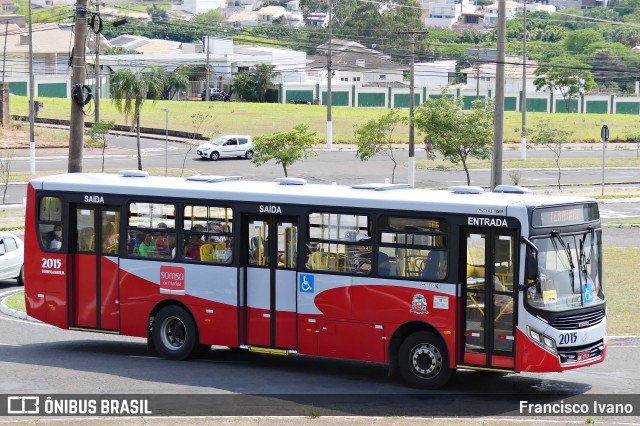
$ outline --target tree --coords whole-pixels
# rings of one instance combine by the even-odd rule
[[[14,164],[15,150],[12,149],[8,150],[4,150],[0,155],[0,181],[3,185],[2,204],[5,204],[6,195],[8,188],[9,183],[11,179],[11,172]]]
[[[102,167],[101,171],[104,172],[105,155],[105,151],[107,144],[107,136],[111,130],[115,127],[115,121],[106,121],[100,120],[91,127],[87,132],[89,139],[93,142],[99,143],[102,149]]]
[[[170,73],[168,74],[166,84],[166,89],[169,101],[175,98],[174,97],[181,92],[187,91],[189,87],[189,67],[183,66],[179,66]]]
[[[320,141],[315,132],[311,131],[308,124],[299,124],[291,130],[287,132],[276,132],[270,135],[263,136],[259,136],[254,139],[254,155],[252,161],[257,167],[271,160],[275,160],[277,164],[282,164],[285,177],[288,177],[288,167],[300,160],[308,158],[310,156],[317,156],[317,154],[313,149]]]
[[[592,29],[585,29],[583,30],[576,30],[568,33],[563,42],[565,47],[570,54],[583,54],[590,44],[604,42],[605,40],[601,33]]]
[[[263,102],[264,100],[267,89],[271,86],[272,80],[276,74],[273,70],[275,68],[271,65],[261,64],[255,67],[255,70],[238,74],[234,79],[232,85],[232,91],[245,100],[252,102]]]
[[[163,24],[169,22],[169,17],[167,11],[159,7],[154,3],[151,7],[147,8],[147,12],[151,19],[152,23]]]
[[[186,160],[189,154],[196,145],[203,142],[195,138],[201,134],[201,133],[208,138],[211,139],[214,135],[219,133],[219,127],[215,124],[211,130],[204,127],[215,123],[215,118],[213,114],[213,106],[209,106],[207,111],[203,112],[198,112],[191,115],[192,128],[191,139],[188,144],[189,147],[184,154],[180,177],[184,176]],[[206,134],[201,132],[206,129]]]
[[[131,120],[132,129],[136,128],[138,163],[138,169],[142,170],[140,146],[140,111],[142,106],[148,95],[150,95],[154,102],[161,98],[163,92],[165,87],[165,75],[163,70],[158,67],[146,67],[141,70],[136,69],[124,68],[120,69],[111,76],[110,85],[112,101],[115,105],[117,110],[125,115],[125,120]]]
[[[529,134],[529,142],[533,145],[544,146],[551,150],[554,155],[554,159],[558,170],[558,189],[561,189],[561,169],[559,163],[563,145],[569,142],[569,138],[573,133],[572,131],[559,129],[552,126],[549,120],[544,120],[532,129]]]
[[[401,117],[399,109],[393,109],[379,119],[373,119],[355,129],[355,142],[358,148],[356,154],[359,159],[363,161],[367,161],[371,158],[377,155],[383,155],[389,157],[393,163],[391,182],[394,183],[395,177],[395,171],[397,167],[397,162],[392,149],[392,139],[393,133],[398,124],[408,122],[407,117]]]
[[[467,177],[467,185],[471,184],[467,161],[470,156],[481,159],[489,159],[492,153],[493,135],[494,106],[492,99],[475,100],[470,111],[463,111],[463,101],[461,97],[455,99],[445,95],[444,90],[441,98],[429,98],[426,103],[416,109],[414,121],[415,127],[425,134],[429,135],[435,148],[447,159],[455,164],[462,163]]]
[[[595,84],[589,65],[583,63],[569,57],[559,57],[554,59],[547,65],[539,66],[533,73],[538,77],[533,81],[537,91],[547,88],[551,92],[560,92],[565,102],[566,108],[566,112],[569,113],[572,99],[591,90]]]

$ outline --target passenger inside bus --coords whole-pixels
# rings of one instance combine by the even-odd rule
[[[356,237],[357,244],[355,252],[351,253],[350,263],[352,271],[367,273],[371,272],[372,265],[371,246],[371,239],[366,233],[359,233]],[[390,271],[390,263],[388,255],[380,250],[378,253],[378,273],[381,275],[389,275]]]
[[[53,250],[60,250],[62,246],[62,226],[58,224],[54,226],[51,240],[49,244],[49,248]]]
[[[200,249],[203,243],[201,235],[197,234],[191,234],[190,238],[185,242],[185,249],[184,253],[185,257],[195,260],[200,261],[201,259],[200,253]]]
[[[157,254],[164,257],[170,256],[170,252],[169,245],[167,237],[167,232],[160,232],[155,234],[155,242],[156,246]],[[167,229],[167,225],[163,222],[161,222],[156,226],[160,229]]]
[[[117,253],[118,245],[118,240],[116,234],[116,229],[114,223],[109,222],[104,226],[102,249],[103,247],[103,253],[113,254]]]
[[[143,241],[138,245],[138,251],[141,256],[150,257],[155,256],[156,250],[156,245],[152,237],[152,233],[145,233]]]

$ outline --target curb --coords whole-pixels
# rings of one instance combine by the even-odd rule
[[[5,302],[6,298],[20,292],[24,292],[23,288],[15,290],[8,291],[4,293],[0,293],[0,299],[1,297],[0,306],[0,312],[6,315],[14,318],[36,322],[40,322],[40,321],[27,315],[26,313],[8,307]]]

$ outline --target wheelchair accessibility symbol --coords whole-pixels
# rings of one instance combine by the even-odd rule
[[[583,298],[585,302],[585,303],[589,303],[593,301],[592,291],[591,290],[591,286],[588,284],[584,284],[583,289]]]
[[[314,292],[314,275],[309,275],[303,274],[299,276],[299,291],[301,292],[312,293]]]

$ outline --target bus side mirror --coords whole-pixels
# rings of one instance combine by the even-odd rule
[[[531,251],[527,251],[525,269],[525,282],[520,285],[520,290],[525,290],[537,284],[539,280],[539,274],[537,253]]]

